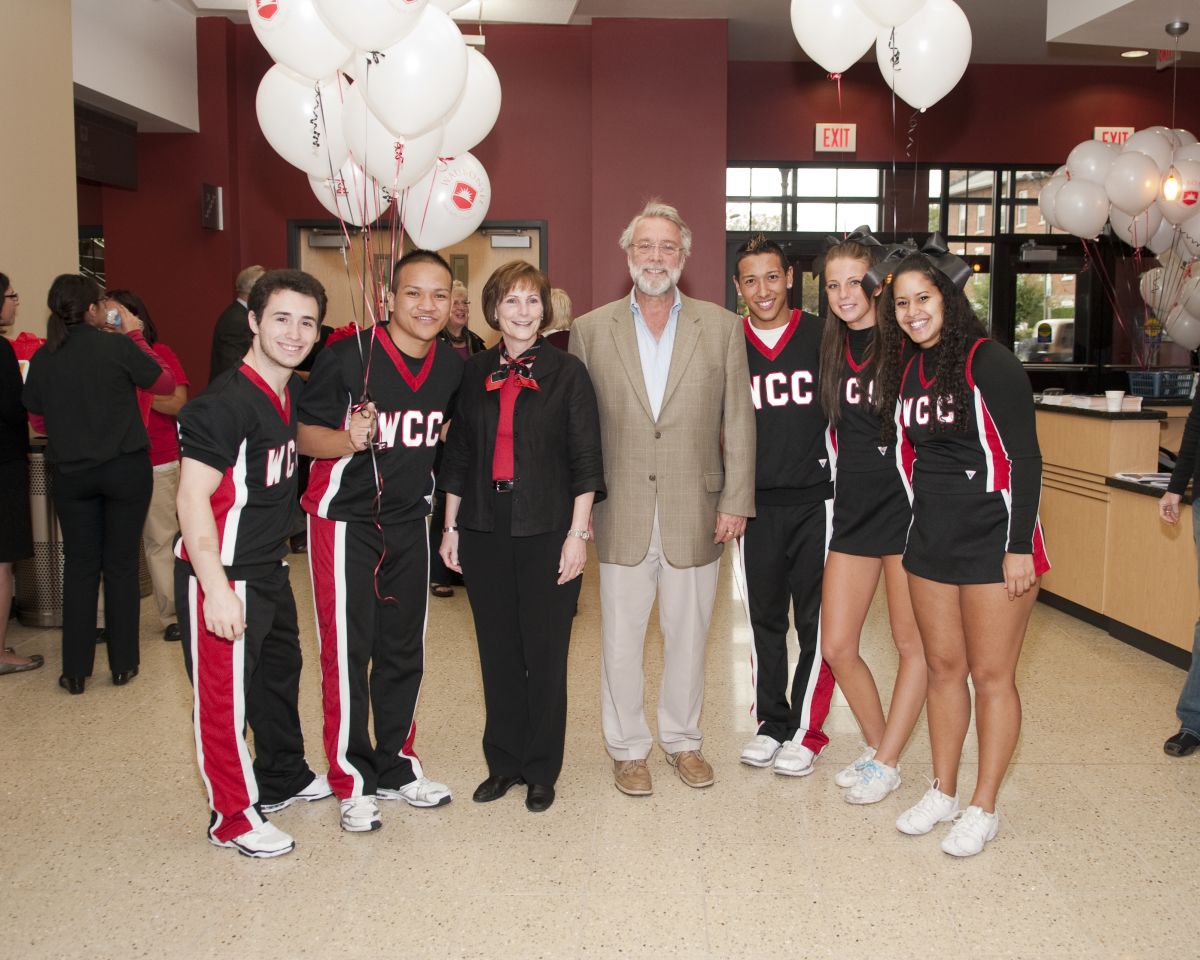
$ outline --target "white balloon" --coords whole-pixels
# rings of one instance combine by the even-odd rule
[[[1059,190],[1054,202],[1054,213],[1061,229],[1084,239],[1094,239],[1103,229],[1109,218],[1109,203],[1103,187],[1091,181],[1072,179]]]
[[[315,82],[293,72],[283,65],[276,64],[267,71],[259,85],[256,97],[256,111],[260,127],[269,144],[284,159],[311,176],[329,176],[331,170],[338,170],[346,160],[349,150],[343,132],[342,102],[337,75]]]
[[[1171,161],[1173,146],[1171,142],[1159,132],[1153,129],[1144,129],[1133,134],[1127,139],[1122,148],[1122,152],[1141,152],[1151,157],[1159,168],[1160,172],[1165,172]]]
[[[1139,292],[1144,303],[1153,310],[1157,310],[1162,291],[1162,284],[1164,271],[1162,267],[1154,267],[1143,272],[1139,278]]]
[[[347,93],[343,113],[343,127],[351,155],[362,165],[370,176],[396,193],[416,182],[430,170],[441,154],[442,128],[438,127],[423,135],[413,138],[400,138],[391,133],[370,111],[362,97],[358,84],[353,84]]]
[[[490,181],[484,168],[472,154],[466,153],[448,162],[439,161],[429,173],[406,191],[403,214],[403,225],[417,247],[436,250],[454,245],[469,237],[481,224],[490,205],[491,193]]]
[[[331,32],[319,15],[313,0],[245,0],[251,25],[260,42],[274,60],[313,80],[329,76],[343,64],[351,53],[351,48]]]
[[[1154,125],[1145,129],[1158,133],[1164,137],[1174,149],[1182,145],[1180,140],[1172,128],[1167,127],[1163,125]]]
[[[1158,228],[1150,236],[1144,246],[1156,255],[1162,255],[1175,246],[1178,228],[1169,221],[1163,219]]]
[[[1197,144],[1197,137],[1187,130],[1182,128],[1174,128],[1172,132],[1181,147]]]
[[[1043,217],[1052,227],[1061,228],[1055,214],[1055,203],[1058,191],[1068,182],[1068,178],[1064,172],[1054,174],[1041,189],[1038,200],[1038,205]]]
[[[1183,249],[1177,252],[1183,253],[1186,251],[1186,259],[1194,259],[1200,256],[1200,212],[1198,214],[1180,224],[1179,229],[1180,245]],[[1193,310],[1193,314],[1200,315],[1200,310]]]
[[[1173,171],[1177,178],[1177,193],[1175,199],[1169,201],[1164,194],[1159,197],[1157,203],[1165,218],[1174,224],[1180,224],[1200,213],[1200,161],[1190,160],[1177,160],[1168,170],[1162,181],[1164,192],[1168,176]]]
[[[459,29],[445,13],[433,6],[425,6],[416,27],[398,43],[379,53],[378,58],[360,59],[353,74],[357,82],[363,85],[363,94],[372,111],[394,134],[404,137],[418,136],[441,124],[458,101],[465,86],[467,70],[467,49]]]
[[[395,4],[390,0],[315,0],[319,14],[333,33],[354,48],[369,51],[381,50],[397,42],[417,25],[422,4]]]
[[[444,12],[449,13],[466,5],[470,0],[429,0],[430,5],[436,7]],[[392,0],[393,3],[399,5],[409,0]]]
[[[897,26],[911,18],[922,6],[926,0],[857,0],[858,5],[864,13],[881,26],[889,28]]]
[[[365,173],[362,167],[352,159],[348,159],[334,177],[309,177],[309,183],[316,197],[328,211],[346,223],[359,227],[371,224],[384,214],[393,201],[393,195]]]
[[[1170,312],[1164,324],[1164,332],[1170,337],[1172,341],[1188,350],[1196,350],[1200,345],[1200,320],[1184,309],[1181,305],[1177,305]]]
[[[501,106],[501,90],[499,78],[494,68],[484,55],[473,49],[468,49],[467,79],[460,101],[450,114],[445,125],[442,152],[445,157],[455,157],[470,150],[488,135],[498,119]]]
[[[1088,180],[1103,185],[1115,159],[1120,155],[1120,147],[1097,140],[1091,139],[1082,142],[1072,149],[1067,159],[1066,167],[1071,178]]]
[[[1200,161],[1200,144],[1192,143],[1183,146],[1176,151],[1174,155],[1174,160],[1195,160]]]
[[[1123,212],[1114,204],[1110,210],[1110,222],[1115,236],[1136,249],[1145,246],[1158,230],[1163,221],[1161,213],[1154,204],[1138,214],[1131,216]]]
[[[1127,153],[1120,152],[1115,158],[1103,183],[1113,207],[1131,216],[1137,215],[1152,205],[1157,197],[1161,176],[1154,161],[1147,155],[1135,151]]]
[[[863,57],[870,48],[874,37],[878,30],[878,25],[859,9],[854,0],[792,0],[790,14],[793,31],[801,47],[810,58],[829,73],[842,73]]]
[[[1200,273],[1196,273],[1184,281],[1180,296],[1180,304],[1186,311],[1194,316],[1200,316]]]
[[[894,29],[894,45],[900,56],[895,68],[892,63],[891,34],[886,31],[880,32],[876,41],[876,57],[884,80],[902,100],[922,112],[949,93],[959,82],[969,62],[972,46],[972,36],[969,22],[960,8],[951,0],[926,0],[925,4],[909,19]]]

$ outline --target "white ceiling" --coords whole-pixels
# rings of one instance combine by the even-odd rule
[[[1200,0],[955,0],[967,15],[973,34],[972,63],[1147,64],[1147,60],[1121,61],[1118,52],[1135,46],[1153,50],[1174,45],[1163,26],[1173,19],[1193,22],[1193,29],[1181,40],[1180,49],[1191,53],[1182,63],[1200,66]],[[484,22],[585,24],[599,18],[728,19],[731,60],[806,60],[790,29],[789,0],[474,0],[453,14],[457,20],[471,22],[483,16]],[[247,19],[245,0],[175,0],[202,15],[224,15],[243,22]]]

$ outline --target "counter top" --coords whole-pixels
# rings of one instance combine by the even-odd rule
[[[1138,412],[1130,411],[1115,412],[1055,404],[1048,404],[1036,400],[1034,404],[1037,411],[1059,413],[1108,420],[1161,420],[1167,418],[1167,414],[1159,410],[1150,410],[1144,409]]]
[[[1150,484],[1136,482],[1113,476],[1107,476],[1104,483],[1110,487],[1159,499],[1166,491],[1165,487],[1161,487]],[[1182,495],[1181,502],[1185,504],[1192,504],[1192,494],[1190,490]]]

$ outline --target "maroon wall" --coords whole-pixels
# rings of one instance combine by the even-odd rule
[[[730,163],[763,161],[782,162],[828,158],[835,163],[843,155],[814,153],[815,122],[857,122],[857,151],[845,159],[931,163],[1063,164],[1074,145],[1091,137],[1094,125],[1144,127],[1171,121],[1171,74],[1148,67],[1074,67],[972,65],[953,91],[923,114],[916,114],[915,146],[910,152],[907,139],[914,110],[898,99],[893,127],[891,93],[873,60],[858,63],[841,79],[841,104],[836,84],[813,63],[730,62],[729,67],[728,159]],[[1200,100],[1184,97],[1179,106],[1176,125],[1200,131]],[[1186,70],[1182,87],[1192,89],[1196,71]]]

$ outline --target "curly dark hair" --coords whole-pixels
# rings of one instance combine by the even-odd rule
[[[843,365],[847,327],[828,304],[820,347],[819,401],[832,427],[836,427],[840,420]],[[876,262],[884,248],[877,246],[869,246],[856,240],[848,239],[829,247],[824,256],[824,264],[840,259],[860,260],[866,265],[864,272]],[[865,359],[866,366],[863,378],[864,391],[870,382],[878,378],[881,358],[877,333]],[[823,269],[820,280],[823,287],[825,281],[825,273]]]
[[[987,331],[977,317],[963,291],[921,254],[913,254],[899,263],[884,291],[877,312],[878,321],[877,342],[883,356],[877,384],[877,408],[882,417],[881,439],[889,443],[895,440],[894,410],[899,393],[904,360],[907,337],[897,323],[894,296],[895,280],[903,274],[913,272],[921,273],[936,287],[943,300],[943,325],[934,364],[935,392],[933,409],[952,410],[956,399],[970,395],[966,380],[966,363],[973,344],[980,338],[987,338]],[[956,416],[950,425],[935,417],[932,429],[936,432],[950,430],[965,432],[969,416]]]

